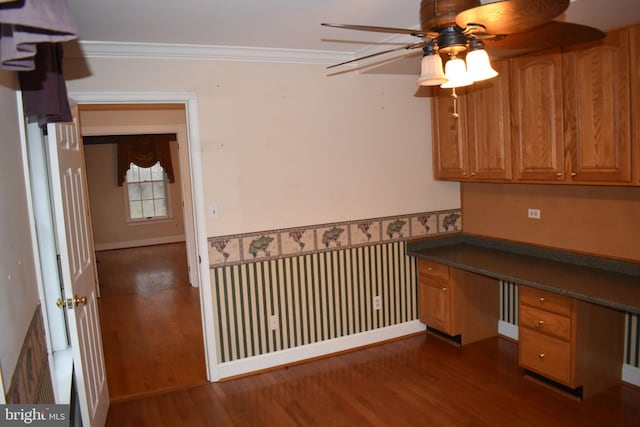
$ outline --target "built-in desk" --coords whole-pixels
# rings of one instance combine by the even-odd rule
[[[626,312],[640,314],[640,263],[623,262],[520,244],[460,234],[407,243],[407,254],[419,258],[426,259],[463,270],[563,295]]]
[[[420,319],[432,330],[449,335],[462,345],[497,334],[497,278],[523,286],[519,298],[520,338],[519,364],[529,373],[546,379],[580,397],[585,397],[599,392],[619,382],[622,364],[624,312],[640,314],[640,264],[623,262],[460,234],[408,243],[407,254],[418,258]]]

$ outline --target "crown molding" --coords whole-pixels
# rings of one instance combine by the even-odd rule
[[[314,50],[290,49],[231,46],[177,44],[114,42],[92,41],[79,41],[79,49],[70,49],[68,54],[65,50],[65,56],[72,57],[98,58],[153,59],[179,59],[225,61],[258,62],[317,64],[332,64],[347,61],[354,58],[354,54],[350,52]]]

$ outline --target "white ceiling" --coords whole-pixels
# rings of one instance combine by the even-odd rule
[[[393,47],[392,42],[406,41],[408,36],[398,36],[390,38],[389,34],[363,32],[321,27],[320,22],[329,22],[411,28],[419,25],[419,0],[186,0],[176,1],[154,0],[69,0],[71,11],[77,25],[81,42],[112,42],[196,45],[220,47],[301,50],[316,53],[323,51],[326,64],[338,59],[351,58]],[[640,0],[575,0],[562,19],[606,30],[640,21]],[[91,43],[83,43],[84,51]]]

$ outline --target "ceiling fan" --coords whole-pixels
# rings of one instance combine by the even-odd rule
[[[606,37],[603,32],[596,28],[553,20],[564,13],[569,6],[571,0],[506,0],[481,3],[481,0],[421,0],[420,7],[421,30],[361,25],[322,23],[323,26],[354,30],[401,34],[406,34],[419,38],[418,42],[386,50],[330,66],[332,68],[400,50],[423,49],[422,69],[418,84],[425,86],[439,85],[445,88],[453,88],[471,85],[475,82],[488,79],[498,75],[491,65],[484,47],[535,50],[595,40]],[[448,59],[443,72],[441,54]],[[459,57],[466,53],[466,62]]]

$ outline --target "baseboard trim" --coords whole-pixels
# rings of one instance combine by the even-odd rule
[[[218,371],[220,379],[240,376],[269,369],[337,353],[366,346],[388,340],[426,331],[425,325],[416,320],[409,322],[374,330],[350,336],[332,339],[276,352],[224,363],[218,365]]]
[[[622,381],[636,386],[640,387],[640,367],[636,367],[628,364],[623,364],[622,369]]]
[[[185,242],[185,235],[176,235],[174,236],[166,236],[154,238],[138,240],[116,242],[100,244],[96,243],[95,246],[95,250],[99,251],[121,249],[137,247],[149,246],[172,243]]]
[[[513,340],[518,341],[518,326],[504,321],[500,320],[498,324],[498,333]]]

